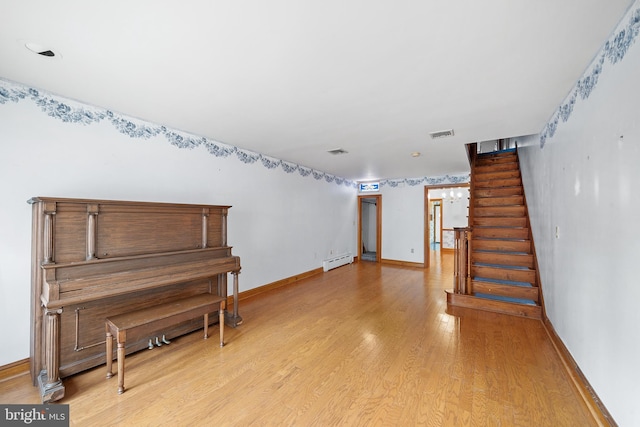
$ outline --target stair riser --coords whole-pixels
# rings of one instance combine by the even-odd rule
[[[493,188],[476,189],[474,192],[474,198],[497,197],[503,197],[523,195],[523,191],[522,186],[513,186],[515,187]]]
[[[516,252],[531,253],[531,245],[530,241],[510,241],[498,240],[476,239],[474,238],[471,243],[473,250],[488,250],[495,251]]]
[[[517,205],[524,206],[524,196],[510,196],[508,197],[493,197],[479,198],[475,198],[474,202],[475,206],[481,207],[490,206],[500,206]]]
[[[510,163],[517,162],[517,157],[514,153],[506,155],[498,156],[481,156],[477,158],[475,163],[476,167],[481,166],[486,166],[505,163]]]
[[[531,300],[537,303],[539,302],[539,288],[535,287],[526,287],[494,284],[486,282],[472,281],[472,293],[479,293],[516,298]]]
[[[495,180],[516,178],[520,178],[520,173],[518,169],[514,171],[509,171],[489,172],[479,173],[476,171],[474,171],[474,177],[476,180],[476,182],[480,181]]]
[[[482,267],[472,266],[472,276],[475,277],[500,280],[523,282],[534,284],[536,283],[536,276],[534,270],[519,270],[505,269],[490,267]]]
[[[515,161],[505,163],[497,163],[490,165],[476,166],[474,170],[477,173],[495,172],[504,171],[508,171],[519,170],[518,163]]]
[[[520,304],[516,304],[499,301],[493,301],[479,298],[469,295],[458,294],[447,292],[447,303],[449,306],[460,307],[483,310],[493,312],[519,316],[536,319],[540,319],[542,310],[540,306],[528,306]]]
[[[525,217],[474,217],[473,224],[474,227],[490,226],[499,227],[527,227],[527,222]]]
[[[515,266],[533,268],[534,266],[533,255],[507,254],[488,252],[478,252],[474,251],[471,256],[471,263],[478,263],[493,264]]]
[[[473,234],[475,238],[482,238],[505,239],[513,239],[524,240],[528,239],[529,235],[529,228],[523,228],[522,229],[516,228],[483,228],[477,227],[473,229]]]
[[[526,212],[524,206],[510,206],[508,207],[479,207],[474,209],[474,217],[524,217]]]
[[[509,179],[497,179],[485,181],[475,181],[474,188],[478,189],[491,188],[508,187],[521,186],[522,184],[520,178],[511,178]]]

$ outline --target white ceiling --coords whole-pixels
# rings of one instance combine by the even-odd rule
[[[354,180],[432,176],[468,171],[464,143],[539,133],[634,1],[630,0],[421,0],[292,0],[94,1],[4,0],[0,1],[0,77],[93,105]],[[59,54],[52,59],[35,54],[24,48],[25,42],[35,42]],[[456,136],[432,141],[428,133],[453,128]],[[343,147],[349,154],[330,155],[327,150]]]

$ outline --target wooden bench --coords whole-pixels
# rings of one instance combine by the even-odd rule
[[[105,320],[106,340],[106,350],[107,378],[112,378],[113,338],[116,337],[117,347],[118,385],[118,394],[124,393],[125,349],[127,338],[133,339],[140,338],[171,326],[204,315],[204,338],[208,339],[208,314],[217,310],[219,314],[220,347],[224,346],[224,315],[226,299],[224,297],[207,293],[181,299],[139,310],[110,317]]]

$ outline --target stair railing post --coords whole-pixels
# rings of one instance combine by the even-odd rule
[[[466,272],[465,281],[465,294],[472,294],[472,279],[471,270],[472,262],[471,264],[472,244],[472,228],[467,228],[465,235],[466,250],[465,255],[466,265],[465,274]]]
[[[469,228],[465,227],[456,227],[454,230],[455,239],[454,240],[454,293],[465,294],[468,292],[468,288],[467,284],[470,280],[470,274],[468,258],[469,254]]]

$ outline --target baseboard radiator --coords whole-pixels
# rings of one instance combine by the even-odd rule
[[[349,252],[323,261],[323,268],[324,272],[328,271],[330,270],[353,262],[353,255]]]

